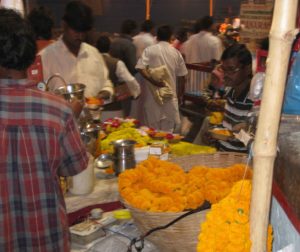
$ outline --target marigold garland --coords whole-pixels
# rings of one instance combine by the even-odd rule
[[[180,212],[189,209],[194,209],[202,205],[206,200],[212,203],[218,202],[228,194],[233,184],[242,178],[244,173],[245,168],[245,164],[236,164],[227,168],[209,168],[202,166],[197,166],[193,168],[187,173],[178,165],[170,162],[164,161],[152,157],[147,160],[142,162],[134,169],[127,170],[119,175],[119,190],[122,197],[133,206],[143,210],[155,212]],[[245,176],[251,179],[252,173],[250,169]]]
[[[223,252],[246,252],[250,251],[251,247],[250,234],[249,217],[251,190],[251,184],[250,180],[243,180],[245,181],[240,181],[235,184],[228,195],[219,202],[213,205],[211,209],[206,216],[206,221],[201,224],[201,232],[199,236],[199,242],[197,248],[198,252],[206,251]],[[267,250],[271,252],[272,250],[272,242],[273,238],[272,233],[272,227],[269,225],[268,232]]]

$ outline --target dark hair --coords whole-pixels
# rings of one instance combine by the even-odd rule
[[[177,31],[175,36],[177,40],[178,39],[181,42],[185,42],[187,40],[188,32],[188,28],[184,27],[180,27]]]
[[[54,23],[51,15],[49,11],[48,11],[42,6],[38,7],[40,8],[35,8],[31,11],[27,17],[28,20],[32,27],[37,39],[40,38],[48,40],[51,39],[52,35],[52,29],[54,25]]]
[[[197,19],[192,28],[193,33],[198,33],[203,29],[202,26],[202,19]]]
[[[154,28],[155,24],[150,20],[145,20],[141,25],[141,31],[145,32],[149,32]]]
[[[232,58],[237,58],[240,64],[241,64],[244,66],[251,65],[252,63],[252,56],[250,52],[244,44],[234,44],[225,49],[221,57],[221,60],[224,60]]]
[[[5,68],[19,70],[26,70],[33,62],[35,58],[37,48],[36,45],[34,34],[28,22],[25,21],[20,15],[20,14],[11,9],[0,8],[0,66]]]
[[[211,27],[214,23],[214,21],[213,17],[209,16],[204,16],[201,20],[201,27],[203,30],[207,30],[211,28]]]
[[[163,25],[159,27],[157,31],[157,39],[160,41],[168,41],[170,40],[173,33],[173,31],[171,27],[172,26],[167,25]]]
[[[92,29],[94,20],[93,21],[93,16],[91,8],[87,5],[83,3],[80,1],[71,1],[66,5],[65,12],[63,18],[63,19],[70,27],[76,31],[80,32],[84,32],[88,31]]]
[[[133,34],[136,29],[137,29],[137,25],[135,21],[131,19],[127,19],[122,22],[121,29],[121,33],[129,35]]]
[[[262,39],[260,43],[260,49],[263,50],[268,51],[269,49],[269,39],[270,38],[266,37]]]
[[[100,35],[96,43],[96,45],[97,49],[102,53],[108,53],[110,49],[110,45],[111,43],[109,37],[105,35],[101,35],[101,37]]]

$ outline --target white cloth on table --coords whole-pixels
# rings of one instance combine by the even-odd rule
[[[176,94],[176,76],[184,76],[188,73],[182,56],[179,51],[172,47],[169,43],[164,41],[161,41],[156,44],[146,48],[143,53],[137,64],[136,69],[142,69],[153,68],[165,65],[168,70],[170,78],[170,87],[174,93],[174,97],[170,101],[163,104],[164,105],[159,105],[155,100],[148,85],[146,85],[145,90],[146,95],[145,100],[144,110],[145,114],[145,119],[147,126],[152,127],[158,127],[157,130],[173,131],[175,127],[180,124],[180,119],[179,115],[178,102]],[[163,123],[162,121],[166,121],[168,123]],[[153,85],[150,82],[149,85]]]
[[[69,192],[65,195],[65,199],[66,207],[68,213],[74,212],[85,207],[93,205],[112,202],[119,201],[118,182],[117,178],[107,179],[100,179],[96,178],[95,181],[95,185],[93,190],[90,194],[84,195],[73,195]],[[98,172],[99,170],[100,169],[96,168],[95,172]]]
[[[64,43],[61,36],[57,41],[44,49],[40,53],[42,60],[44,81],[56,73],[60,74],[67,83],[81,83],[86,85],[85,93],[85,97],[95,97],[100,91],[105,90],[112,94],[113,94],[113,86],[108,77],[108,71],[102,56],[96,48],[85,43],[81,43],[80,49],[77,57],[71,53]],[[49,83],[50,87],[55,84],[55,88],[63,85],[62,81],[58,78],[55,78]]]

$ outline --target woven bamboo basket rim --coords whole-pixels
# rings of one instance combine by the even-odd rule
[[[180,165],[183,169],[187,171],[193,167],[194,166],[205,166],[213,168],[222,167],[227,167],[237,163],[242,163],[246,164],[247,162],[248,157],[247,155],[243,153],[231,152],[215,152],[217,153],[205,154],[197,154],[185,156],[177,157],[172,157],[169,161]]]

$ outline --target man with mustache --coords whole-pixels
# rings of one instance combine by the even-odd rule
[[[93,20],[92,11],[90,7],[80,1],[70,1],[66,7],[62,22],[63,28],[63,34],[56,42],[46,48],[40,53],[42,58],[44,80],[46,80],[54,74],[59,73],[67,83],[82,83],[86,85],[85,96],[88,97],[109,98],[113,93],[113,87],[111,82],[108,77],[108,71],[101,55],[97,49],[85,43],[88,31],[92,30]],[[58,78],[54,78],[49,84],[50,88],[54,89],[62,84]]]
[[[253,102],[249,97],[250,86],[252,77],[252,55],[245,45],[241,44],[235,44],[225,49],[221,57],[221,64],[219,70],[224,74],[224,84],[227,88],[226,97],[226,101],[223,121],[222,126],[227,129],[237,133],[242,129],[247,129],[249,120],[249,112],[252,110]],[[215,144],[219,150],[224,151],[247,152],[248,150],[244,143],[235,138],[226,141],[218,140]],[[206,144],[211,143],[210,135],[207,131],[208,127],[208,120],[205,120],[199,132],[194,141],[197,144]]]

